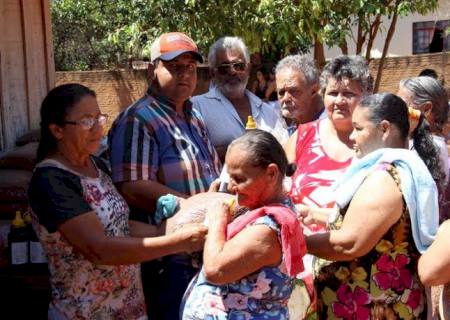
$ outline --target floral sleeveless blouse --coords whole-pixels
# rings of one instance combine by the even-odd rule
[[[125,237],[129,235],[128,218],[129,211],[128,206],[112,184],[111,180],[104,170],[100,169],[100,160],[92,158],[98,170],[98,179],[79,175],[55,160],[45,160],[38,165],[33,174],[29,192],[30,205],[32,209],[34,227],[47,255],[52,295],[48,315],[48,319],[147,319],[146,310],[140,275],[139,265],[96,265],[84,258],[63,236],[57,229],[58,225],[76,216],[94,210],[103,227],[106,235],[112,237]]]
[[[241,319],[245,320],[258,319],[278,320],[289,319],[289,313],[287,307],[287,303],[293,288],[293,278],[288,275],[283,262],[279,266],[273,267],[265,267],[232,283],[224,285],[214,285],[207,282],[202,268],[199,274],[193,280],[187,290],[181,309],[183,320],[204,319],[218,320],[235,319]],[[251,225],[266,225],[277,233],[281,244],[280,231],[280,227],[271,216],[265,216],[255,220]]]
[[[323,260],[318,259],[315,285],[318,295],[318,319],[352,319],[357,320],[380,319],[426,319],[425,297],[424,290],[417,273],[417,262],[420,256],[413,241],[408,209],[404,203],[404,210],[400,218],[389,230],[368,254],[355,260],[334,262],[325,266],[319,266]],[[400,189],[400,181],[396,168],[389,164],[382,164],[374,170],[385,170],[391,175]],[[338,229],[345,211],[335,224],[331,225],[330,229]]]

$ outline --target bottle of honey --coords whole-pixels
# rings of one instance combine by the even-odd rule
[[[8,243],[10,264],[14,266],[19,265],[24,265],[28,263],[29,259],[29,252],[28,237],[27,232],[26,225],[21,215],[20,211],[16,211],[15,218],[12,220],[9,234],[8,235]]]
[[[33,228],[31,215],[28,212],[23,215],[24,222],[25,220],[28,235],[29,247],[29,262],[32,264],[47,263],[46,255],[43,249],[43,247],[38,238]]]

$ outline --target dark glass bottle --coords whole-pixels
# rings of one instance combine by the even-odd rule
[[[25,223],[21,215],[20,211],[17,211],[15,217],[11,223],[10,231],[8,235],[9,260],[11,265],[15,266],[18,265],[24,265],[28,263],[29,259],[29,252],[28,235]]]
[[[43,247],[38,238],[33,228],[31,215],[28,212],[24,214],[24,222],[25,220],[28,235],[29,245],[29,263],[34,264],[46,263],[47,261],[46,255],[43,249]]]

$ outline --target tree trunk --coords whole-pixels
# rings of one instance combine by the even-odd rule
[[[347,41],[344,39],[340,44],[339,46],[342,52],[342,54],[347,55],[348,55],[348,48]]]
[[[362,50],[362,47],[364,43],[365,39],[365,35],[363,35],[362,24],[362,19],[366,18],[363,16],[359,16],[358,19],[357,39],[356,48],[356,55],[360,55]]]
[[[324,48],[323,43],[319,41],[320,40],[316,38],[318,37],[314,37],[314,59],[316,60],[317,64],[320,69],[325,65],[325,61]]]
[[[396,0],[395,4],[394,9],[393,17],[387,34],[382,54],[379,63],[377,75],[374,87],[374,92],[378,91],[381,80],[384,63],[390,44],[392,38],[395,32],[396,24],[398,16],[398,8],[400,0]]]
[[[367,46],[366,51],[366,60],[369,61],[371,57],[371,49],[372,49],[375,38],[378,32],[379,27],[381,23],[381,14],[378,14],[375,19],[370,28],[369,37]]]

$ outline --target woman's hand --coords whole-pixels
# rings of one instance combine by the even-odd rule
[[[173,235],[179,238],[180,243],[183,249],[182,251],[190,253],[190,252],[194,252],[203,250],[205,240],[208,230],[208,228],[201,224],[187,224],[182,227],[176,231]]]
[[[219,225],[223,224],[227,225],[232,219],[232,213],[231,215],[229,204],[222,201],[220,201],[208,208],[206,215],[206,222],[207,220],[210,227],[212,227],[214,223],[214,225]]]
[[[296,204],[296,209],[299,214],[299,220],[305,225],[317,224],[318,225],[326,226],[328,219],[331,215],[335,213],[336,208],[315,208],[311,207],[301,204]]]
[[[221,181],[219,178],[213,181],[209,187],[208,192],[218,192],[219,190],[219,188]]]
[[[186,201],[186,198],[179,197],[175,196],[176,199],[178,204],[178,208],[177,211],[181,208]]]
[[[316,223],[314,219],[313,213],[310,207],[302,204],[296,204],[295,206],[298,213],[298,220],[304,224],[305,225],[310,225]]]

